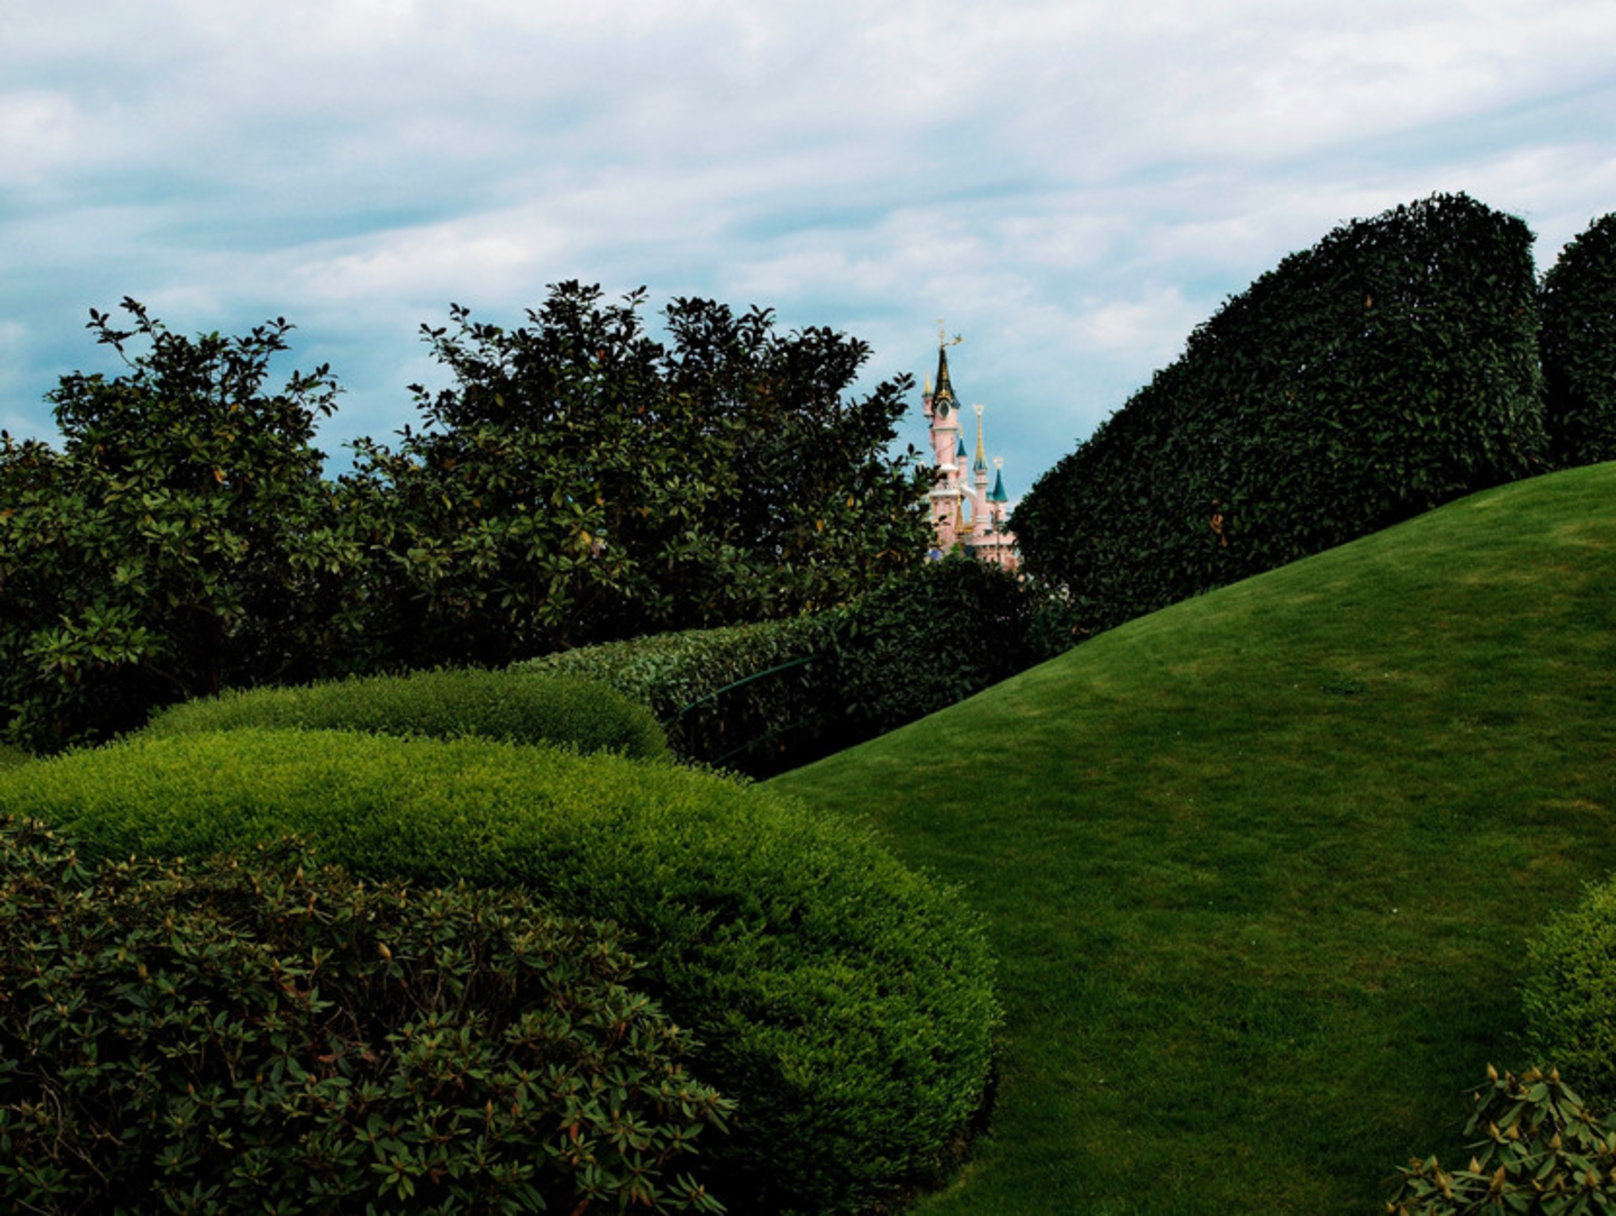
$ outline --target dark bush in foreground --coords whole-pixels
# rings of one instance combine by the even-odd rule
[[[1605,1104],[1616,1104],[1616,882],[1616,878],[1589,887],[1577,905],[1550,921],[1528,944],[1528,974],[1521,994],[1532,1058],[1550,1061],[1566,1071],[1589,1096]]]
[[[259,688],[188,702],[159,713],[145,731],[158,737],[246,727],[355,730],[387,735],[447,738],[478,737],[510,742],[570,744],[583,752],[606,750],[636,757],[663,756],[667,749],[664,735],[644,706],[599,683],[578,679],[547,678],[525,672],[458,669],[349,679],[288,688]]]
[[[1445,1170],[1435,1155],[1400,1168],[1398,1191],[1386,1209],[1391,1216],[1477,1216],[1494,1213],[1518,1213],[1527,1216],[1571,1216],[1616,1210],[1616,1129],[1591,1115],[1555,1070],[1546,1075],[1534,1068],[1518,1077],[1488,1068],[1488,1082],[1479,1088],[1465,1134],[1475,1137],[1468,1166]]]
[[[713,1211],[719,1207],[682,1170],[699,1132],[720,1124],[729,1104],[684,1071],[685,1035],[628,986],[633,968],[612,927],[555,917],[519,891],[429,890],[357,884],[289,842],[200,865],[123,861],[88,870],[69,843],[33,823],[0,820],[0,1193],[13,1211],[60,1213],[110,1210],[472,1213],[608,1210]]]
[[[636,982],[696,1037],[691,1070],[739,1104],[731,1136],[703,1148],[702,1177],[734,1211],[855,1212],[899,1186],[926,1179],[980,1104],[987,1083],[995,1010],[986,945],[977,920],[951,892],[904,868],[864,830],[753,787],[673,766],[468,740],[405,740],[345,733],[244,731],[129,742],[34,763],[0,774],[0,811],[33,815],[72,830],[102,855],[196,855],[290,831],[307,836],[318,857],[365,874],[413,881],[524,884],[563,914],[615,919],[629,931],[642,968]]]

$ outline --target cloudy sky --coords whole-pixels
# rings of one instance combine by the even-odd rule
[[[1594,217],[1616,209],[1616,3],[1606,0],[1136,0],[974,3],[574,0],[8,0],[0,64],[0,423],[17,435],[54,435],[44,394],[66,370],[109,367],[82,327],[88,311],[134,295],[176,330],[236,332],[280,314],[298,325],[284,371],[329,361],[347,391],[321,442],[335,459],[353,435],[385,436],[415,420],[405,384],[438,379],[417,335],[459,301],[481,319],[512,325],[560,279],[599,282],[612,296],[646,285],[654,309],[681,294],[773,307],[782,326],[831,325],[872,343],[871,379],[934,368],[939,319],[966,341],[949,356],[960,396],[986,405],[988,451],[1004,456],[1006,485],[1015,497],[1180,350],[1191,328],[1288,252],[1309,246],[1338,224],[1437,192],[1462,191],[1529,222],[1541,269]],[[923,441],[917,396],[905,438]]]

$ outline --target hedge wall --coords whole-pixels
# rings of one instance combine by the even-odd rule
[[[1034,485],[1013,517],[1028,574],[1071,599],[1084,630],[1103,629],[1177,600],[1328,548],[1470,492],[1533,472],[1546,456],[1530,231],[1524,223],[1461,195],[1440,195],[1338,228],[1312,249],[1286,258],[1192,333],[1186,352]]]
[[[831,724],[834,708],[823,702],[829,629],[821,618],[806,617],[657,635],[563,651],[517,665],[517,670],[598,681],[645,706],[662,725],[675,752],[685,759],[727,766],[759,777],[820,753],[820,733]]]
[[[682,757],[765,777],[853,745],[945,707],[1022,670],[1040,658],[1038,601],[1018,579],[998,568],[956,555],[896,576],[853,603],[812,617],[656,636],[558,653],[522,665],[530,671],[588,676],[647,704],[666,727],[673,749]]]
[[[1616,212],[1598,219],[1563,249],[1555,264],[1544,277],[1540,297],[1542,359],[1546,396],[1546,419],[1554,462],[1561,468],[1616,459]]]

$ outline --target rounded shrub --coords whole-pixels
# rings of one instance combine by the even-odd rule
[[[1554,1065],[1572,1079],[1586,1096],[1607,1107],[1616,1102],[1616,877],[1588,887],[1577,905],[1550,920],[1528,943],[1528,973],[1523,987],[1522,1000],[1532,1058]]]
[[[685,1072],[686,1035],[629,986],[633,967],[613,926],[556,917],[520,890],[422,889],[359,883],[333,868],[320,869],[295,840],[203,863],[119,861],[88,869],[70,844],[31,821],[0,819],[0,1190],[9,1210],[45,1213],[128,1210],[205,1211],[514,1213],[616,1208],[663,1212],[720,1210],[696,1182],[672,1172],[731,1105]]]
[[[144,731],[156,737],[250,727],[353,730],[386,735],[445,738],[478,737],[510,742],[569,744],[584,752],[612,751],[635,757],[659,757],[667,752],[666,738],[647,708],[600,682],[513,670],[442,669],[397,676],[356,677],[296,687],[268,687],[232,692],[175,706],[158,714]]]
[[[306,836],[318,857],[367,875],[415,881],[523,884],[564,914],[612,919],[626,928],[642,968],[637,983],[697,1037],[690,1068],[738,1104],[730,1135],[703,1149],[703,1174],[713,1192],[735,1211],[853,1212],[930,1175],[980,1105],[990,1069],[990,1040],[997,1016],[984,935],[955,893],[901,866],[863,827],[807,809],[765,789],[666,764],[492,743],[245,730],[143,739],[30,764],[0,775],[0,811],[43,818],[77,834],[100,855],[200,855],[290,831]]]

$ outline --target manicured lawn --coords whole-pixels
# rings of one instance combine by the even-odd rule
[[[780,789],[874,819],[899,855],[951,878],[989,919],[1007,1011],[1000,1090],[989,1130],[955,1184],[921,1203],[926,1214],[1377,1212],[1395,1166],[1415,1153],[1458,1154],[1469,1091],[1490,1063],[1522,1065],[1516,992],[1525,936],[1616,862],[1616,464],[1525,482],[1474,497],[1365,540],[1137,621],[967,702],[871,743],[774,780]]]

